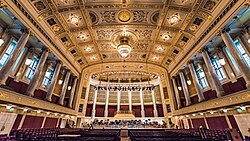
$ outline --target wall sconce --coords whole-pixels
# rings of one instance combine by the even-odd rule
[[[182,89],[182,87],[180,86],[178,86],[178,90],[181,91]]]
[[[221,65],[225,65],[226,63],[224,58],[222,58],[218,60],[220,64]]]

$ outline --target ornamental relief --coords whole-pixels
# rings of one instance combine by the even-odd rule
[[[111,42],[102,42],[104,43],[99,43],[98,46],[100,51],[116,51],[116,49]]]
[[[103,29],[101,30],[96,30],[96,34],[98,39],[101,40],[110,40],[112,35],[113,35],[114,31],[115,30],[109,30]]]
[[[117,23],[117,22],[115,18],[116,11],[102,11],[104,12],[100,12],[101,16],[101,21],[104,23]]]
[[[146,39],[150,40],[152,36],[153,30],[143,30],[135,29],[135,33],[136,33],[138,38],[141,40],[142,39]]]
[[[147,22],[147,16],[149,12],[144,10],[145,11],[139,10],[133,10],[132,12],[134,16],[133,18],[133,22],[139,23],[146,22]]]

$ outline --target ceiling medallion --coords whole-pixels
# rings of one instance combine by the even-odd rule
[[[193,32],[197,30],[198,26],[196,25],[192,25],[188,28],[191,29],[189,30]]]
[[[118,20],[121,22],[128,22],[131,18],[132,20],[132,14],[127,10],[123,10],[119,12],[118,15]]]
[[[118,51],[120,55],[124,58],[126,58],[129,54],[131,52],[131,48],[128,42],[129,42],[129,38],[124,36],[120,38],[120,43],[117,48],[118,48]]]
[[[179,22],[180,20],[181,22],[179,14],[177,13],[171,16],[169,17],[171,18],[168,18],[169,23],[172,25],[173,25]]]
[[[57,25],[53,25],[52,28],[52,29],[54,32],[58,32],[60,29],[61,28]]]

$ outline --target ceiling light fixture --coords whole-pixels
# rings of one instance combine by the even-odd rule
[[[171,16],[170,15],[169,22],[172,26],[173,25],[177,23],[178,23],[178,22],[180,18],[178,13],[175,14]]]
[[[77,25],[79,21],[79,19],[77,15],[73,14],[72,13],[69,17],[68,21],[73,24],[76,24]]]
[[[97,57],[93,56],[89,59],[94,60],[96,60],[96,58]]]
[[[210,114],[214,114],[214,111],[210,111]]]
[[[172,37],[168,34],[170,33],[164,33],[162,37],[163,37],[164,40],[168,40]]]
[[[88,46],[85,50],[88,52],[90,52],[92,49],[89,47]]]
[[[86,38],[87,37],[83,34],[80,34],[79,37],[80,40],[85,40]]]
[[[28,108],[24,108],[23,111],[26,112],[28,111]]]
[[[124,36],[120,38],[120,43],[117,48],[118,48],[118,51],[120,55],[124,58],[125,58],[130,54],[131,50],[132,50],[130,45],[129,44],[129,38]]]
[[[154,55],[153,60],[159,60],[159,57],[155,56]]]

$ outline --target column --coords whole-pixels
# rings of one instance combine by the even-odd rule
[[[141,117],[145,117],[144,103],[143,96],[143,91],[141,87],[140,91],[140,95],[141,109]]]
[[[107,86],[106,94],[106,98],[105,105],[104,117],[108,117],[108,111],[109,97],[109,86]]]
[[[26,94],[30,96],[34,96],[34,93],[38,85],[39,79],[41,79],[41,72],[45,64],[47,58],[49,54],[48,50],[46,49],[44,49],[39,61],[37,68],[36,68],[34,76],[32,78],[26,91]]]
[[[203,93],[202,87],[201,87],[199,82],[198,79],[194,66],[193,62],[189,62],[188,66],[192,77],[195,88],[198,96],[199,102],[206,100],[205,99]]]
[[[164,98],[164,93],[161,79],[160,78],[159,76],[158,80],[160,92],[162,104],[163,112],[165,118],[167,115],[166,101],[165,96]]]
[[[132,94],[131,89],[128,90],[128,94],[129,106],[129,111],[133,112],[132,111]]]
[[[19,124],[18,129],[21,129],[23,125],[24,121],[26,117],[26,113],[27,115],[26,111],[23,115]]]
[[[62,90],[60,96],[59,102],[57,102],[61,105],[65,104],[64,103],[64,100],[67,89],[70,76],[70,70],[68,70],[67,69],[66,74],[63,84]]]
[[[73,99],[75,94],[75,92],[77,81],[78,80],[77,77],[74,77],[74,78],[71,90],[70,95],[69,102],[68,103],[68,107],[71,108],[72,108]]]
[[[170,76],[168,73],[165,73],[166,78],[167,90],[169,98],[170,105],[171,111],[172,112],[173,112],[178,108],[177,103],[177,102],[174,91],[173,87],[174,88],[171,77]],[[166,108],[167,110],[167,107]]]
[[[94,118],[95,117],[96,109],[97,96],[98,92],[98,88],[96,86],[94,93],[93,104],[92,113],[91,117]]]
[[[52,99],[53,91],[57,81],[57,79],[59,75],[60,70],[62,65],[61,62],[57,62],[57,63],[53,76],[50,84],[47,91],[46,98],[45,99],[49,101],[53,100]]]
[[[232,125],[229,119],[228,115],[225,115],[225,118],[228,125],[229,129],[233,129]]]
[[[26,33],[23,33],[21,37],[20,37],[18,41],[15,49],[14,52],[11,57],[8,61],[6,65],[1,69],[0,74],[1,74],[0,77],[0,85],[5,85],[5,83],[7,79],[11,72],[12,67],[14,66],[15,62],[17,59],[22,50],[25,46],[29,38],[30,34],[30,32]]]
[[[154,114],[154,117],[158,117],[158,111],[156,105],[156,99],[154,89],[154,87],[151,91],[152,98],[154,111],[153,110]]]
[[[228,77],[232,82],[236,82],[237,80],[235,76],[235,74],[232,69],[225,55],[224,54],[223,50],[226,48],[222,48],[224,49],[221,49],[218,53],[219,58],[221,58],[225,60],[225,65],[222,67],[226,68],[224,69],[228,76]]]
[[[181,83],[182,87],[186,102],[186,106],[192,105],[191,104],[190,96],[187,85],[186,80],[185,78],[182,70],[180,70],[179,74],[181,81]]]
[[[10,35],[6,33],[7,34],[6,37],[2,37],[4,38],[4,42],[0,47],[0,57],[1,59],[6,50],[9,46],[13,39],[14,38]],[[5,32],[7,32],[6,30]]]
[[[250,88],[250,69],[241,57],[241,56],[237,50],[236,46],[235,46],[231,37],[230,37],[229,33],[224,31],[224,32],[221,33],[221,35],[222,39],[228,48],[231,54],[234,58],[237,65],[243,77],[246,82],[246,87],[249,88]]]
[[[25,56],[25,57],[21,62],[19,69],[18,68],[17,72],[15,76],[15,79],[13,79],[17,82],[19,82],[22,78],[22,77],[25,72],[24,69],[25,71],[26,65],[25,63],[28,58],[31,54],[30,49],[26,50],[28,51],[26,55]]]
[[[212,79],[211,80],[212,85],[215,87],[213,87],[215,90],[218,98],[219,97],[220,97],[224,95],[225,94],[222,86],[219,79],[218,78],[215,71],[213,67],[209,56],[206,50],[202,50],[202,53],[201,53],[204,60],[205,64],[208,69],[208,73],[209,73]]]
[[[179,91],[176,84],[178,83],[176,83],[176,79],[173,75],[172,79],[173,85],[174,90],[177,103],[178,110],[179,109],[182,107],[181,104],[180,96]]]
[[[47,71],[50,66],[48,63],[45,63],[43,68],[42,69],[40,74],[40,78],[38,82],[37,88],[39,88],[43,86],[43,81],[45,77]]]
[[[25,65],[26,58],[29,53],[29,48],[25,47],[24,51],[19,61],[18,63],[17,61],[17,64],[14,70],[14,67],[12,70],[13,73],[11,74],[14,74],[15,78],[17,76],[19,71],[21,67]]]
[[[43,119],[43,121],[41,127],[42,128],[44,128],[45,122],[47,118],[47,114]]]
[[[121,94],[121,90],[117,90],[117,112],[121,111],[120,110],[120,102]]]

